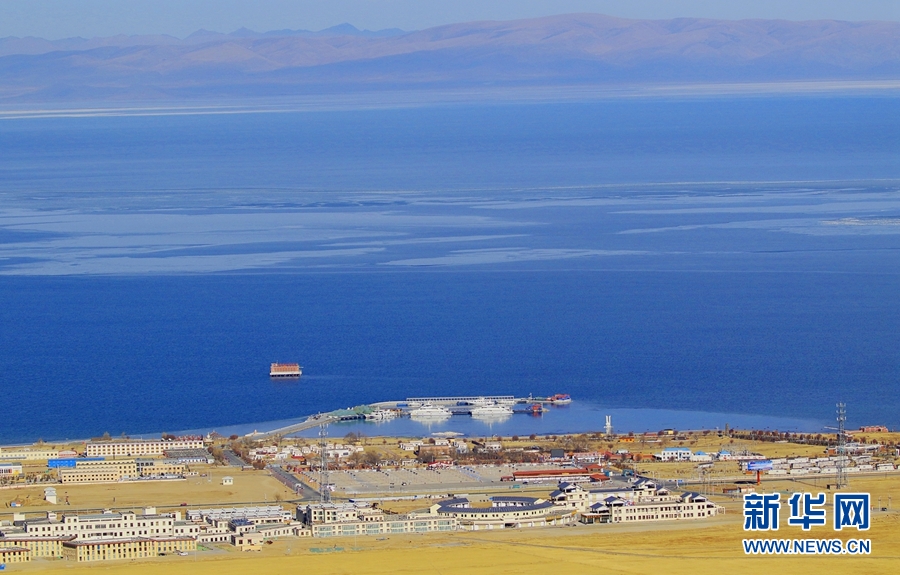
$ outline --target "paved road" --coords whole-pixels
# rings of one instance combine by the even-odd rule
[[[272,475],[286,486],[286,487],[292,491],[297,492],[298,488],[302,490],[305,486],[298,478],[288,471],[277,465],[270,465],[266,468]]]
[[[229,465],[237,467],[242,467],[247,464],[243,460],[238,457],[234,451],[227,449],[223,450],[223,454],[226,461]]]

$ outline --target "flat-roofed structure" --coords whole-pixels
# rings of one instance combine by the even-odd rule
[[[61,558],[63,555],[63,542],[73,540],[75,536],[47,537],[33,537],[22,535],[12,535],[0,537],[0,548],[27,548],[30,552],[32,558]]]
[[[58,472],[61,483],[86,483],[115,482],[125,479],[135,478],[139,476],[136,460],[106,460],[90,459],[85,461],[76,460],[75,468],[61,468]]]
[[[138,538],[116,539],[76,540],[63,542],[63,557],[78,562],[135,559],[153,557],[162,554],[196,551],[196,539],[192,537],[140,537]]]
[[[403,515],[386,514],[381,510],[360,502],[338,503],[311,504],[297,507],[297,518],[306,526],[313,537],[353,536],[364,535],[382,535],[406,533],[419,533],[457,530],[458,523],[454,517],[439,517],[432,514],[418,513]]]
[[[32,552],[26,547],[10,546],[8,547],[0,547],[0,564],[15,563],[21,563],[30,562],[32,558]]]
[[[13,477],[18,476],[22,474],[23,468],[21,464],[17,463],[0,463],[0,477]]]
[[[564,468],[541,470],[517,470],[512,473],[513,480],[517,482],[528,483],[535,483],[548,482],[557,483],[560,481],[579,482],[602,481],[609,479],[603,472],[601,466],[593,464],[578,468]]]
[[[48,460],[48,469],[62,469],[75,468],[78,462],[83,463],[87,461],[105,461],[105,458],[101,457],[89,458],[79,458],[75,456],[71,457],[61,457]]]
[[[260,533],[253,531],[248,531],[246,532],[237,532],[230,534],[230,543],[242,551],[255,550],[261,550],[264,540],[264,536]]]
[[[212,464],[216,461],[206,449],[199,449],[165,449],[164,454],[166,458],[176,460],[181,463],[190,464],[194,463],[205,464]]]
[[[51,512],[44,518],[23,521],[24,536],[46,538],[73,536],[78,540],[148,537],[162,537],[174,535],[175,517],[171,515],[146,514],[140,515],[132,512],[118,513],[109,512],[94,514],[66,514],[57,519],[56,513]]]
[[[138,475],[142,477],[175,476],[183,476],[187,469],[185,464],[175,459],[138,459],[135,461]]]
[[[54,512],[48,513],[45,519],[26,520],[22,526],[23,533],[9,534],[0,540],[15,545],[23,545],[31,549],[34,557],[66,557],[80,561],[120,558],[134,558],[151,556],[158,553],[191,548],[184,540],[196,541],[201,528],[193,523],[178,520],[177,515],[158,515],[152,512],[140,515],[133,513],[66,514],[59,520]],[[76,544],[101,541],[98,547],[87,547]]]
[[[185,437],[169,440],[141,440],[119,441],[91,441],[86,444],[85,451],[85,457],[130,457],[163,455],[166,450],[181,449],[201,449],[205,447],[202,437]]]
[[[654,455],[654,457],[661,461],[690,461],[693,454],[692,453],[691,449],[684,447],[666,447],[659,453]]]
[[[6,448],[0,449],[0,461],[36,461],[47,460],[58,457],[58,451],[54,449],[40,448],[30,448],[24,447],[22,448]]]
[[[114,466],[106,466],[86,469],[73,469],[61,470],[59,473],[60,482],[65,484],[78,483],[100,483],[117,482],[127,478],[134,477],[136,475],[123,475],[121,470]]]
[[[218,521],[246,520],[255,525],[262,525],[278,523],[291,523],[294,514],[280,506],[249,506],[247,507],[213,508],[203,509],[192,509],[187,511],[187,519],[196,522],[204,521],[210,523]]]

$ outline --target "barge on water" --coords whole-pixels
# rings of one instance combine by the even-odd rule
[[[300,365],[296,363],[279,363],[271,363],[270,368],[270,377],[275,378],[299,378],[302,374],[302,369]]]

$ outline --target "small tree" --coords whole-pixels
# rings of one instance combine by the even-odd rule
[[[366,451],[363,458],[366,464],[373,466],[377,465],[380,461],[382,457],[378,451],[373,450],[371,451]]]
[[[349,463],[351,463],[354,467],[358,467],[364,460],[364,453],[359,452],[355,451],[349,455],[347,459]]]

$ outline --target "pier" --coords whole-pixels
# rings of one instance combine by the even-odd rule
[[[567,403],[572,400],[559,400],[561,396],[539,397],[541,396],[516,397],[512,395],[449,396],[437,397],[411,397],[404,400],[387,401],[370,404],[371,407],[381,409],[397,409],[414,408],[426,404],[439,405],[447,407],[474,405],[482,401],[493,402],[503,405],[530,404],[556,404]]]
[[[553,397],[537,397],[531,396],[518,398],[511,395],[451,396],[433,397],[413,397],[402,400],[384,401],[307,417],[303,421],[276,429],[264,432],[255,431],[246,435],[254,439],[269,439],[276,436],[284,436],[340,421],[363,419],[366,413],[381,409],[399,410],[405,414],[410,410],[426,404],[445,406],[454,415],[467,415],[471,413],[472,408],[483,402],[489,402],[509,406],[557,405],[572,402],[568,395],[561,394]],[[538,415],[543,410],[536,407],[514,407],[512,413]]]
[[[246,436],[256,439],[268,439],[277,436],[283,436],[307,430],[318,426],[325,425],[339,421],[340,418],[326,414],[324,415],[312,416],[303,421],[266,432],[261,432],[255,431],[250,433]]]

